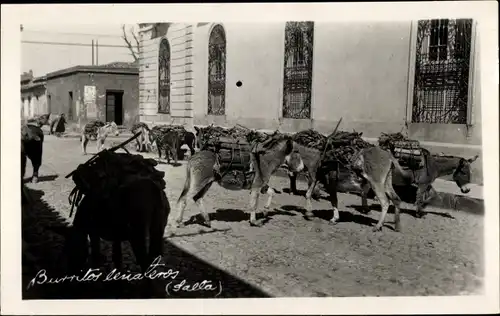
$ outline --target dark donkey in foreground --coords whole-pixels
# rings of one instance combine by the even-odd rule
[[[23,124],[21,128],[21,175],[23,180],[24,178],[26,169],[27,159],[28,158],[31,160],[33,168],[32,182],[37,184],[38,180],[38,175],[39,169],[42,163],[43,143],[44,139],[44,135],[42,129],[38,126],[30,124]]]
[[[74,219],[71,234],[67,241],[67,249],[69,257],[69,267],[71,271],[79,271],[87,261],[88,255],[88,236],[91,243],[91,257],[92,265],[97,267],[101,265],[100,243],[101,239],[113,242],[112,253],[113,262],[117,270],[122,269],[122,254],[121,241],[129,241],[139,266],[144,273],[153,260],[159,256],[163,255],[163,236],[170,210],[170,205],[165,192],[149,179],[141,179],[131,183],[112,193],[110,198],[103,198],[99,196],[89,195],[84,196],[79,205]],[[149,239],[149,247],[146,246]]]
[[[291,160],[290,155],[293,151],[296,144],[292,141],[291,137],[284,135],[276,135],[263,144],[259,144],[256,148],[250,155],[250,163],[255,174],[249,186],[237,189],[247,189],[251,191],[250,207],[250,226],[262,226],[263,220],[256,221],[256,212],[258,208],[258,200],[261,193],[267,192],[269,198],[264,211],[264,217],[266,217],[274,191],[268,184],[272,174],[285,162],[295,170],[302,171],[303,165],[299,155],[295,159]],[[203,205],[202,199],[213,183],[216,182],[223,187],[230,189],[235,189],[228,187],[222,180],[225,171],[219,172],[216,153],[209,150],[201,150],[190,158],[187,165],[187,175],[183,190],[178,200],[179,208],[179,212],[176,220],[174,226],[181,225],[183,215],[187,202],[188,197],[192,198],[200,209],[206,226],[210,226],[210,218]]]
[[[358,154],[353,157],[349,171],[346,166],[336,162],[325,164],[320,161],[321,152],[317,150],[303,146],[299,146],[295,155],[300,155],[304,163],[309,185],[306,194],[306,217],[312,217],[311,195],[318,181],[321,183],[325,191],[329,193],[334,212],[330,224],[336,224],[339,218],[337,192],[354,192],[361,193],[363,208],[368,209],[366,196],[371,188],[381,204],[382,210],[381,217],[373,230],[380,230],[382,226],[389,207],[389,200],[395,205],[395,230],[400,231],[401,227],[399,218],[400,210],[399,206],[401,201],[393,187],[393,181],[406,185],[418,185],[416,204],[417,208],[417,214],[422,215],[424,207],[432,198],[435,193],[432,184],[436,178],[453,173],[453,178],[464,194],[469,192],[468,185],[470,181],[470,163],[476,160],[478,156],[468,160],[459,157],[443,156],[432,156],[427,150],[423,149],[423,167],[416,171],[404,170],[391,153],[377,146],[361,149]],[[428,198],[423,197],[428,193]]]

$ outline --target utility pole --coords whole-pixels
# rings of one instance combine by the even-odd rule
[[[99,65],[98,60],[98,41],[96,38],[96,66],[97,66]]]
[[[91,46],[92,48],[91,47],[92,51],[92,67],[94,64],[94,40],[92,40],[92,44]]]

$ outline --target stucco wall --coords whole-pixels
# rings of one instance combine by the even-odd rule
[[[327,133],[339,118],[343,117],[342,128],[362,130],[367,134],[377,136],[388,128],[400,130],[404,123],[407,93],[410,23],[391,23],[368,24],[315,23],[312,92],[312,120],[281,119],[283,86],[284,23],[261,24],[229,23],[223,24],[227,37],[226,110],[226,117],[207,116],[208,79],[208,37],[213,24],[208,24],[197,28],[195,32],[195,90],[194,103],[195,123],[232,125],[238,123],[255,128],[275,129],[279,126],[282,131],[292,131],[312,127]],[[237,81],[243,82],[241,87],[236,86]]]
[[[213,124],[232,125],[239,123],[251,127],[270,128],[277,126],[282,89],[284,36],[284,23],[259,24],[253,23],[222,23],[226,34],[226,116],[206,116],[208,109],[208,47],[209,35],[215,23],[210,23],[196,28],[195,34],[194,59],[197,63],[194,65],[195,83],[194,108],[195,124]],[[239,87],[235,86],[238,81],[243,84]]]
[[[140,63],[139,94],[140,94],[140,113],[142,121],[158,124],[167,123],[173,123],[175,124],[186,123],[190,124],[193,113],[192,109],[193,97],[193,88],[194,84],[193,79],[193,25],[185,23],[173,23],[168,29],[165,35],[151,39],[152,34],[152,30],[141,33],[142,57]],[[160,42],[164,37],[168,40],[170,48],[170,78],[171,82],[170,91],[170,114],[158,113],[158,65]]]
[[[405,131],[406,122],[409,135],[422,141],[449,142],[464,144],[481,144],[481,123],[478,38],[475,42],[474,86],[472,102],[473,126],[442,124],[414,124],[409,121],[408,95],[413,93],[409,83],[410,69],[415,65],[410,61],[413,48],[412,32],[415,22],[403,22],[315,23],[312,89],[312,118],[304,120],[282,119],[284,34],[286,23],[222,23],[226,36],[226,114],[222,116],[207,115],[208,83],[208,44],[210,32],[217,23],[198,23],[192,27],[191,38],[186,36],[186,24],[173,23],[166,36],[171,43],[172,57],[172,102],[177,101],[181,110],[183,100],[186,117],[194,116],[194,124],[204,125],[213,124],[228,126],[238,123],[252,128],[275,129],[292,132],[311,127],[325,133],[330,132],[341,117],[343,121],[339,129],[360,131],[367,137],[377,138],[381,133]],[[158,56],[159,39],[143,41],[144,52],[141,68],[141,110],[145,121],[171,123],[171,115],[157,114]],[[175,82],[174,69],[178,65],[180,81]],[[235,85],[239,81],[243,82],[241,88]],[[174,49],[174,45],[179,45],[179,50]]]
[[[41,115],[47,113],[48,111],[47,99],[45,93],[46,89],[42,86],[36,87],[21,92],[21,107],[22,111],[21,112],[22,118],[26,119],[31,118],[36,115]]]
[[[48,79],[47,87],[47,93],[51,95],[51,109],[52,113],[66,113],[68,116],[69,108],[69,92],[73,91],[73,122],[78,122],[78,114],[77,110],[84,113],[81,117],[81,123],[87,122],[83,101],[84,85],[92,85],[96,86],[96,100],[98,119],[105,120],[106,90],[114,90],[123,91],[123,125],[130,125],[137,119],[138,111],[138,75],[120,74],[88,73],[77,73],[72,75]]]

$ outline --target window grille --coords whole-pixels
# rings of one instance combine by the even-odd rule
[[[170,88],[171,84],[170,80],[170,47],[167,39],[165,38],[161,40],[159,52],[159,70],[158,74],[159,78],[158,83],[158,113],[170,114]]]
[[[313,48],[314,22],[287,22],[285,28],[285,42],[284,65],[283,100],[283,118],[306,119],[311,118],[311,94],[312,80]]]
[[[210,35],[209,42],[208,79],[208,115],[225,115],[225,95],[226,73],[226,39],[224,30],[221,25],[216,25],[213,29]]]
[[[415,74],[415,82],[412,115],[412,122],[461,124],[465,124],[467,120],[468,93],[469,87],[469,70],[472,33],[472,19],[440,19],[438,20],[422,20],[418,22]]]

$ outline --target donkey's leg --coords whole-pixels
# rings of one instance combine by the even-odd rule
[[[211,223],[209,215],[204,206],[202,197],[200,198],[195,201],[196,205],[197,204],[199,209],[200,209],[203,220],[203,225],[207,226],[207,227],[211,228]]]
[[[380,218],[377,224],[374,226],[373,231],[380,231],[385,220],[386,215],[389,207],[389,200],[386,194],[385,185],[385,183],[374,183],[373,181],[369,181],[371,182],[371,186],[375,193],[378,199],[381,206],[381,213]]]
[[[424,206],[426,206],[437,196],[437,192],[436,191],[432,186],[433,185],[429,185],[427,190],[428,196],[427,198],[423,199]]]
[[[96,267],[100,267],[102,263],[103,259],[102,255],[100,251],[101,250],[100,245],[100,237],[92,231],[89,236],[90,240],[91,250],[91,261],[93,266]]]
[[[297,190],[296,183],[297,173],[293,172],[288,172],[290,183],[290,193],[295,195],[297,194]]]
[[[114,265],[117,270],[121,270],[122,268],[122,252],[121,241],[119,240],[114,240],[112,246],[112,257]]]
[[[269,186],[268,187],[266,191],[268,197],[267,201],[264,207],[263,216],[266,217],[268,216],[269,209],[272,202],[273,197],[275,192],[274,193],[274,189]]]
[[[191,182],[190,186],[187,192],[183,192],[180,197],[178,203],[178,209],[179,207],[177,218],[174,223],[174,228],[184,226],[182,222],[183,216],[187,203],[187,197],[192,196],[194,201],[200,209],[204,221],[203,225],[211,227],[210,218],[204,207],[202,200],[204,196],[211,186],[213,182],[212,183],[212,178],[204,180],[205,184],[200,185],[196,183]],[[197,192],[196,194],[192,195],[192,192]],[[191,180],[192,182],[195,177],[192,177]],[[198,188],[201,187],[201,189]]]
[[[334,225],[337,224],[340,217],[338,209],[338,197],[337,186],[338,176],[337,172],[333,172],[335,173],[330,173],[329,175],[325,175],[325,188],[329,194],[329,198],[332,206],[333,208],[333,213],[332,217],[329,222],[330,225]]]
[[[177,167],[178,161],[178,146],[172,146],[171,151],[172,156],[174,160],[174,163]]]
[[[362,213],[367,214],[369,214],[371,210],[370,210],[367,199],[368,194],[370,190],[370,186],[368,182],[366,181],[364,181],[361,186],[362,190],[361,192],[362,206]]]
[[[312,218],[314,215],[312,211],[312,202],[311,200],[312,196],[312,192],[313,192],[317,182],[316,179],[311,176],[309,178],[309,187],[306,193],[305,199],[306,197],[306,212],[304,216],[307,219]]]
[[[254,226],[259,227],[263,225],[262,221],[257,222],[256,217],[256,212],[258,208],[258,202],[260,195],[260,189],[258,188],[254,188],[251,190],[250,205],[250,226]]]
[[[81,142],[81,146],[83,155],[84,155],[88,154],[86,152],[87,145],[89,141],[90,140],[86,137],[88,136],[82,135]]]
[[[419,184],[418,187],[416,195],[416,217],[418,218],[422,218],[425,214],[424,208],[425,208],[424,194],[428,191],[428,185],[426,184]]]
[[[32,180],[33,184],[38,182],[39,170],[42,163],[43,146],[43,142],[37,142],[30,150],[31,157],[30,158],[32,163],[33,171]]]
[[[22,179],[20,180],[24,180],[25,173],[26,171],[27,157],[26,153],[22,153],[21,156],[21,173]]]
[[[385,184],[386,193],[389,198],[392,202],[395,208],[394,212],[395,231],[399,232],[401,231],[400,214],[400,208],[401,200],[400,198],[395,191],[393,187],[392,179],[392,175],[393,171],[391,170],[388,174]]]
[[[141,267],[142,272],[146,271],[148,264],[146,246],[146,233],[144,227],[141,225],[137,225],[134,230],[130,239],[130,243],[134,253],[136,260],[137,264]]]

